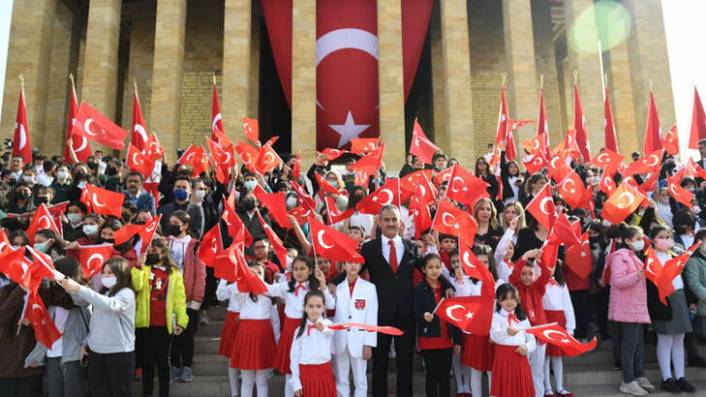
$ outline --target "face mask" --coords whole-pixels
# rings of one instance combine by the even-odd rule
[[[61,170],[56,173],[56,176],[59,181],[63,181],[69,178],[69,174],[68,172],[64,170]]]
[[[25,191],[19,191],[18,193],[18,197],[21,199],[25,199],[25,200],[29,198],[31,194],[29,192]]]
[[[674,243],[672,239],[668,238],[658,238],[660,239],[655,239],[654,244],[655,246],[658,250],[665,251],[671,248],[673,248],[672,247]]]
[[[102,239],[98,239],[103,242],[101,243],[110,244],[114,244],[115,240],[113,239],[104,239],[100,238]],[[117,250],[117,247],[116,248]]]
[[[76,224],[82,221],[83,219],[83,215],[81,214],[69,213],[71,214],[67,214],[67,218],[71,224]]]
[[[255,209],[255,201],[252,199],[246,199],[243,204],[244,209],[247,211],[251,211]]]
[[[114,276],[101,276],[101,283],[102,283],[104,287],[109,288],[109,289],[115,286],[117,282],[117,278]]]
[[[599,244],[600,242],[600,237],[598,236],[594,237],[589,237],[590,244]]]
[[[630,247],[634,250],[632,251],[640,252],[643,250],[645,245],[644,240],[641,239],[633,242],[631,242],[629,243]]]
[[[188,196],[189,195],[187,190],[185,189],[176,189],[174,192],[174,193],[176,200],[180,201],[184,201],[187,200]]]
[[[691,211],[694,215],[696,215],[700,214],[701,210],[702,209],[698,206],[694,206]]]
[[[286,199],[286,206],[289,211],[297,206],[297,198],[292,196],[291,196]]]
[[[97,234],[98,230],[98,225],[88,224],[82,226],[82,232],[88,236],[94,236]],[[71,221],[71,218],[68,219]]]
[[[167,226],[166,234],[171,236],[175,236],[175,237],[181,234],[181,229],[179,225],[175,225],[171,224]]]
[[[33,184],[34,182],[35,184],[35,177],[33,176],[23,176],[22,178],[24,182]]]
[[[44,242],[40,243],[39,242],[35,242],[33,245],[33,248],[38,251],[44,253],[46,253],[48,249],[48,242]]]
[[[195,197],[199,200],[203,200],[205,197],[207,192],[204,190],[196,190],[195,193]]]
[[[49,202],[49,201],[48,197],[44,196],[40,196],[42,197],[36,197],[35,202],[37,205],[42,204],[48,204]]]
[[[666,205],[668,205],[670,202],[669,197],[660,197],[659,199],[659,203]]]
[[[160,262],[160,258],[159,254],[147,254],[145,260],[145,264],[151,266],[159,263]]]
[[[257,185],[257,181],[253,180],[249,180],[244,182],[244,186],[247,191],[251,191],[254,190]]]

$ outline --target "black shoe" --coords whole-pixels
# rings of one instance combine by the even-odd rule
[[[620,370],[622,369],[621,362],[620,360],[616,360],[614,363],[613,369],[616,370]]]
[[[682,376],[676,383],[680,389],[681,391],[688,392],[690,393],[695,392],[695,387],[688,382]]]
[[[664,381],[661,382],[660,387],[661,390],[670,392],[677,393],[681,392],[682,390],[679,385],[675,382],[673,378],[669,378],[668,380]]]
[[[706,360],[703,359],[705,358],[700,357],[696,357],[692,359],[687,360],[689,361],[688,362],[687,366],[692,367],[698,367],[702,368],[706,367]]]

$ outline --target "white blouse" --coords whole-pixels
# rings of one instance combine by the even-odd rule
[[[334,331],[327,327],[333,324],[330,320],[320,318],[317,323],[321,322],[324,326],[323,332],[318,330],[313,322],[307,320],[307,325],[301,336],[297,337],[299,331],[299,327],[295,332],[290,353],[290,367],[291,373],[290,384],[295,392],[302,389],[302,387],[299,370],[299,365],[317,365],[324,364],[331,361],[333,335]]]
[[[304,298],[309,289],[309,282],[307,281],[302,283],[300,288],[296,288],[300,285],[300,283],[295,283],[295,291],[289,293],[289,285],[287,281],[283,281],[275,284],[266,284],[269,296],[280,298],[284,300],[284,312],[287,317],[296,319],[297,318],[303,318]],[[323,292],[325,299],[325,306],[327,310],[335,310],[335,298],[324,285]]]
[[[566,330],[572,335],[576,326],[575,315],[568,288],[565,283],[563,286],[556,283],[552,279],[547,285],[545,294],[542,301],[545,310],[556,311],[563,311],[566,322]]]
[[[216,292],[216,296],[219,301],[223,301],[228,300],[229,302],[227,310],[230,312],[239,313],[240,311],[240,301],[236,298],[237,290],[235,283],[230,284],[225,280],[220,280]]]
[[[509,313],[503,309],[499,311],[494,312],[491,325],[490,334],[490,338],[495,344],[506,346],[515,346],[526,345],[529,354],[536,349],[536,343],[535,338],[533,335],[526,332],[523,330],[532,327],[527,319],[515,323],[513,320],[512,327],[520,331],[512,337],[507,333],[508,325],[508,317]]]

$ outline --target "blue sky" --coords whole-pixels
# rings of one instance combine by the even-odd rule
[[[706,13],[706,0],[662,0],[670,61],[670,66],[677,120],[682,148],[687,143],[690,124],[692,97],[692,93],[694,85],[698,88],[703,100],[706,100],[706,53],[699,45],[699,39],[706,36],[706,26],[703,22],[703,17]],[[14,0],[0,0],[0,93],[4,93],[5,72],[12,8]],[[674,120],[662,120],[664,130],[670,128]],[[0,95],[0,108],[2,108],[3,95]],[[593,121],[588,120],[589,125]]]

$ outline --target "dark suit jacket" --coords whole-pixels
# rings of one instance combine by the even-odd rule
[[[361,253],[365,260],[364,268],[369,272],[370,280],[376,287],[378,296],[379,307],[378,312],[378,324],[383,325],[391,325],[397,320],[403,320],[414,321],[414,301],[413,272],[419,263],[419,257],[416,252],[416,247],[411,241],[403,239],[405,249],[398,266],[397,272],[393,273],[389,264],[382,254],[382,239],[379,237],[362,245]]]

